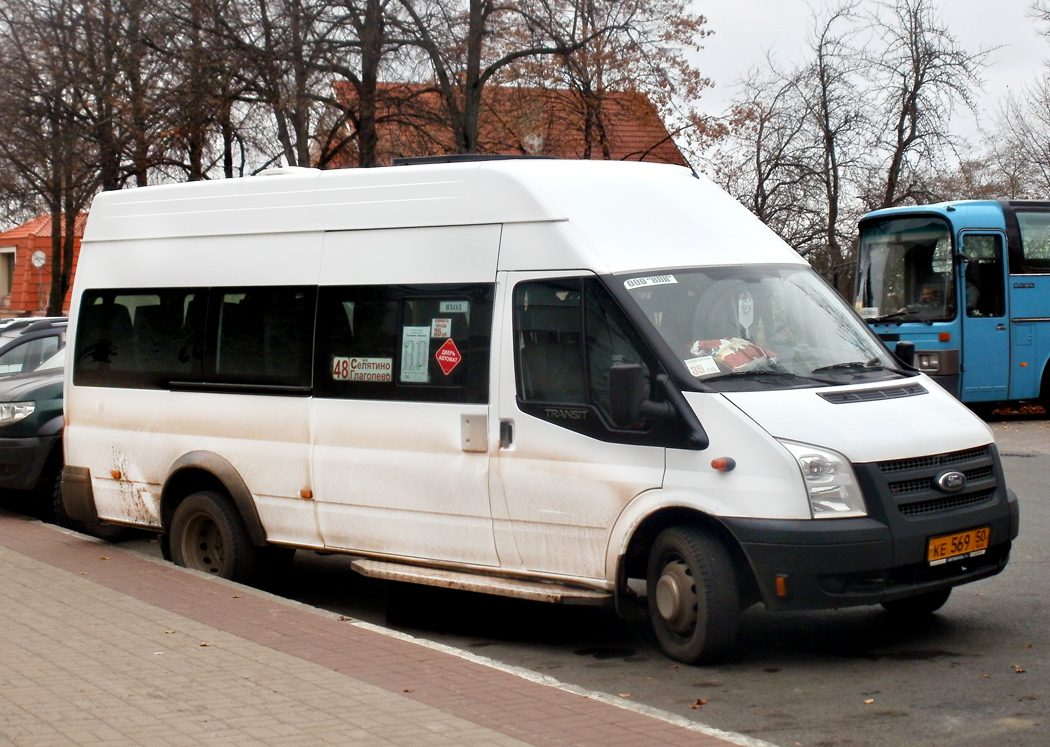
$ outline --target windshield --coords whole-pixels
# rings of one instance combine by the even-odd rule
[[[896,363],[882,344],[850,310],[840,296],[807,266],[747,266],[671,270],[663,274],[620,277],[627,291],[692,377],[707,387],[722,390],[760,389],[838,384],[899,376]]]
[[[924,216],[867,221],[861,225],[858,284],[855,304],[862,317],[873,322],[894,322],[919,321],[929,323],[952,320],[955,315],[955,287],[952,258],[952,245],[949,224],[938,217]]]

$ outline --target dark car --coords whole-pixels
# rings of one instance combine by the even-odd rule
[[[14,508],[18,511],[111,541],[122,539],[133,533],[125,527],[107,526],[97,522],[86,523],[73,521],[65,514],[59,490],[59,479],[63,464],[63,386],[66,349],[62,348],[33,371],[0,378],[0,491],[6,499],[14,496]]]
[[[16,374],[0,379],[0,489],[33,492],[35,505],[32,513],[48,518],[54,518],[52,500],[55,482],[62,467],[63,388],[65,349],[59,351],[32,372]]]
[[[67,322],[65,318],[50,318],[46,319],[21,319],[10,322],[0,330],[0,378],[32,371],[64,347]]]

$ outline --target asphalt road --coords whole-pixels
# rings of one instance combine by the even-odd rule
[[[1041,747],[1050,743],[1050,502],[1046,497],[1050,476],[1050,419],[1010,416],[992,422],[1009,483],[1021,499],[1021,532],[1008,567],[1000,576],[957,589],[940,613],[918,624],[897,624],[880,607],[809,613],[769,613],[756,606],[744,614],[738,656],[717,668],[675,665],[661,653],[644,620],[624,622],[609,613],[369,580],[352,573],[346,558],[299,552],[287,576],[264,585],[269,591],[483,656],[505,665],[525,668],[570,684],[607,693],[778,745],[874,747],[983,745]],[[122,544],[136,551],[158,556],[155,542],[140,538]]]
[[[1008,567],[1000,576],[957,589],[940,613],[918,624],[898,625],[878,607],[814,613],[770,613],[756,606],[744,615],[738,657],[719,667],[686,667],[671,662],[660,652],[645,620],[625,622],[601,611],[560,607],[430,588],[375,582],[350,573],[345,558],[298,553],[291,576],[271,589],[300,600],[553,677],[562,681],[629,699],[716,727],[781,745],[874,747],[911,745],[968,746],[980,744],[1040,746],[1050,744],[1050,524],[1050,502],[1045,497],[1050,476],[1050,420],[1009,417],[991,423],[1002,452],[1009,485],[1018,493],[1022,507],[1022,530]]]
[[[644,621],[623,622],[600,611],[557,607],[421,587],[383,584],[349,574],[345,559],[300,553],[287,588],[305,601],[585,687],[620,696],[714,726],[781,745],[883,747],[908,745],[971,746],[981,744],[1040,746],[1050,744],[1050,503],[1045,497],[1050,476],[1050,420],[1009,416],[991,423],[1003,457],[1009,485],[1018,493],[1022,508],[1022,530],[1008,567],[1000,576],[957,589],[940,613],[919,624],[898,625],[879,608],[784,614],[753,608],[744,615],[739,656],[719,667],[687,667],[672,663],[661,653]]]

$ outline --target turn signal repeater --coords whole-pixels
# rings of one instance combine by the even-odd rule
[[[711,460],[711,467],[718,471],[725,472],[729,472],[736,468],[736,463],[734,459],[730,457],[719,457]]]

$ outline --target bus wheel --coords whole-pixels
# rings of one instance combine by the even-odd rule
[[[906,598],[882,603],[882,607],[891,614],[906,618],[923,616],[931,614],[941,608],[947,601],[950,596],[952,589],[948,588],[940,590],[929,592]]]
[[[251,582],[255,572],[256,554],[242,521],[230,504],[221,494],[210,491],[201,491],[188,496],[176,508],[171,524],[170,541],[172,560],[177,565],[213,574],[229,580],[245,583]]]
[[[733,649],[739,624],[740,600],[733,564],[725,547],[718,539],[694,527],[680,526],[664,530],[657,538],[650,551],[647,578],[647,595],[652,627],[661,646],[672,659],[690,664],[710,662],[727,656]]]

